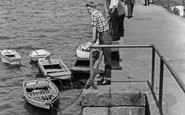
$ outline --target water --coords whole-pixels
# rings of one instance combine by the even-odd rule
[[[36,108],[27,103],[23,96],[22,89],[22,80],[34,79],[41,76],[39,72],[37,64],[30,63],[30,60],[28,55],[31,50],[43,48],[46,49],[52,53],[51,58],[61,58],[69,69],[74,65],[76,57],[76,48],[82,43],[91,39],[91,19],[84,6],[85,6],[86,0],[0,0],[0,49],[12,48],[16,50],[21,54],[22,58],[21,62],[21,66],[11,66],[0,62],[0,115],[44,115],[61,114],[59,111],[54,113],[50,111],[46,111],[38,108]],[[60,100],[59,108],[63,108],[77,97],[81,90],[77,89],[72,90],[60,91],[60,97],[63,97],[63,100]],[[73,111],[68,108],[66,111],[73,113],[78,110],[73,107]]]

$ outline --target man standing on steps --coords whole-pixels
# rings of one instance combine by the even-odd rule
[[[109,31],[109,26],[107,22],[101,12],[96,9],[96,4],[95,6],[94,2],[90,2],[86,4],[86,7],[88,12],[91,16],[92,20],[92,39],[95,43],[97,39],[97,36],[96,36],[98,33],[98,37],[100,45],[111,45],[112,43],[112,38]],[[102,48],[104,57],[105,69],[104,76],[102,76],[102,80],[100,81],[99,81],[98,85],[110,85],[111,83],[111,48]],[[96,76],[91,77],[93,78],[89,78],[89,80],[86,85],[86,88],[93,86],[95,88],[97,88],[95,84],[94,83],[94,77]]]

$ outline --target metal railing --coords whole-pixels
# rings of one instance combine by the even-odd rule
[[[114,48],[151,48],[152,50],[152,62],[151,66],[152,64],[151,71],[151,88],[153,92],[154,88],[154,84],[155,68],[155,54],[157,53],[160,59],[160,73],[159,78],[160,76],[159,83],[159,98],[158,102],[159,106],[159,110],[162,111],[162,107],[163,93],[163,82],[164,64],[171,73],[181,88],[184,92],[185,94],[185,85],[178,75],[171,66],[168,62],[164,57],[157,47],[154,45],[91,45],[90,48],[90,78],[92,78],[93,72],[92,74],[93,69],[92,58],[92,48],[107,48],[105,47]]]

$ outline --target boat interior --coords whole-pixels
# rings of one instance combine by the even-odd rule
[[[13,54],[7,54],[4,56],[11,57],[9,58],[14,57],[16,56]]]
[[[65,72],[64,66],[63,68],[58,64],[52,64],[50,65],[45,65],[43,66],[44,68],[47,73],[47,74],[55,72]]]
[[[26,85],[26,89],[27,95],[37,99],[44,100],[50,100],[54,98],[53,93],[54,95],[56,91],[53,91],[55,90],[51,88],[49,84],[45,82],[46,83],[42,82],[44,83],[39,83]]]

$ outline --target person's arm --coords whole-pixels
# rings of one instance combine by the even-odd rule
[[[92,41],[95,43],[97,39],[97,31],[95,26],[92,26]]]
[[[110,11],[107,1],[106,1],[104,5],[104,17],[107,19],[111,18],[110,17]]]
[[[114,11],[116,7],[117,8],[119,0],[111,0],[112,9],[111,13],[115,12]]]

